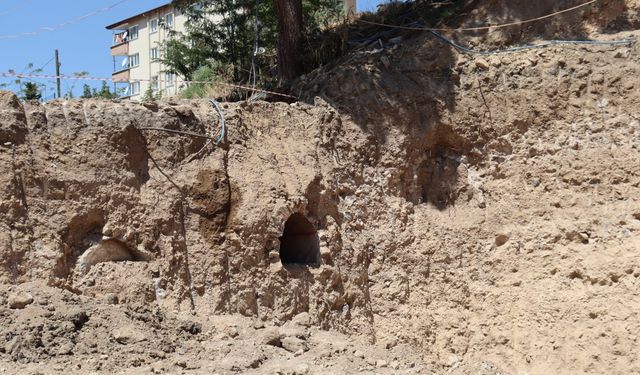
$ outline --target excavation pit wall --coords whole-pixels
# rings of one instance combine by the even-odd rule
[[[90,100],[21,103],[10,93],[2,93],[3,132],[7,141],[3,148],[2,206],[11,208],[1,221],[10,239],[2,242],[3,262],[0,272],[3,283],[17,283],[40,279],[47,280],[51,285],[99,298],[115,293],[121,302],[157,303],[166,308],[208,314],[239,313],[267,320],[285,321],[302,312],[309,312],[322,327],[346,329],[354,321],[366,325],[370,318],[363,253],[342,247],[340,201],[332,174],[334,165],[325,161],[327,151],[318,149],[319,142],[336,142],[331,134],[345,131],[331,107],[281,103],[225,104],[229,137],[220,147],[206,146],[204,139],[142,129],[152,127],[201,133],[210,132],[219,119],[213,109],[206,101],[139,104]],[[368,145],[365,135],[349,144],[349,148]],[[320,126],[309,126],[321,118],[333,119]]]
[[[224,105],[229,136],[221,146],[202,150],[207,140],[145,130],[154,127],[203,133],[217,126],[217,115],[207,101],[137,103],[88,100],[22,104],[12,94],[0,93],[0,280],[3,284],[45,279],[52,285],[99,298],[115,294],[121,303],[143,303],[203,316],[237,313],[280,324],[305,311],[319,327],[363,335],[386,347],[410,345],[435,363],[457,363],[460,358],[488,361],[514,373],[635,373],[640,368],[635,358],[640,282],[637,248],[640,225],[638,138],[640,134],[638,82],[626,78],[640,76],[637,47],[559,48],[480,58],[443,53],[429,36],[416,36],[408,46],[381,52],[398,68],[391,68],[376,54],[361,55],[352,63],[307,77],[301,86],[308,103],[237,103]],[[286,266],[280,261],[280,241],[291,215],[303,215],[317,232],[320,265]],[[76,268],[84,252],[108,238],[148,255],[143,259],[100,262],[81,275]]]

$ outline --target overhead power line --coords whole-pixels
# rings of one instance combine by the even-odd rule
[[[46,62],[43,66],[38,69],[39,71],[43,71],[45,67],[47,67],[55,58],[55,56],[53,57]]]
[[[503,24],[488,26],[461,28],[434,28],[411,26],[395,25],[359,19],[355,21],[362,23],[392,28],[411,30],[444,32],[477,31],[481,31],[485,30],[490,31],[534,22],[557,16],[558,15],[573,11],[586,6],[596,3],[599,0],[592,0],[585,3],[566,9],[542,16],[521,21],[517,21]]]
[[[97,15],[103,13],[107,12],[121,4],[130,0],[121,0],[107,7],[101,8],[96,10],[79,17],[69,20],[54,26],[42,27],[36,30],[30,32],[26,32],[14,34],[0,35],[0,40],[13,39],[31,36],[35,36],[43,33],[52,32],[56,31],[70,25],[77,23],[86,19]]]

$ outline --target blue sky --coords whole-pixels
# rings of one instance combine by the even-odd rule
[[[0,0],[0,47],[2,51],[0,62],[0,72],[5,72],[11,69],[23,73],[28,72],[27,65],[32,62],[36,68],[44,67],[44,74],[55,74],[55,65],[52,59],[56,48],[60,50],[61,71],[65,75],[85,71],[96,77],[110,77],[113,70],[113,64],[110,56],[111,32],[105,29],[107,25],[169,2],[169,0],[92,0],[88,1],[76,0]],[[358,0],[358,10],[373,9],[380,0]],[[50,80],[37,80],[48,86],[46,99],[52,99],[54,85]],[[117,4],[113,9],[79,20],[78,18]],[[62,82],[62,94],[74,87],[74,81]],[[78,81],[75,85],[74,94],[79,95],[84,82]],[[0,77],[0,83],[6,83],[12,80]],[[91,86],[98,87],[100,82],[88,82]],[[37,35],[20,35],[36,31]],[[42,28],[54,28],[52,32]],[[60,26],[70,21],[70,25]]]
[[[0,62],[0,71],[5,72],[11,68],[19,72],[27,72],[26,66],[31,62],[38,68],[44,66],[44,74],[55,74],[55,65],[52,60],[56,48],[60,50],[61,73],[69,75],[75,72],[88,71],[92,76],[110,77],[113,67],[109,48],[111,44],[111,32],[105,29],[106,25],[168,2],[167,0],[128,0],[107,11],[51,31],[42,31],[42,27],[54,27],[96,11],[113,5],[123,0],[93,0],[89,1],[75,0],[0,0],[0,47],[3,53]],[[38,80],[48,85],[47,98],[51,98],[54,85],[48,80]],[[63,93],[73,87],[73,81],[61,83]],[[77,82],[75,86],[75,93],[80,94],[83,82]],[[34,31],[39,33],[36,35],[15,35]],[[93,86],[99,86],[101,82],[86,82]],[[8,82],[7,78],[0,78],[0,82]]]

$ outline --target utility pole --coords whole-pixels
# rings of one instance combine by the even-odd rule
[[[55,63],[56,69],[57,93],[57,97],[60,98],[61,96],[61,87],[60,70],[59,53],[58,49],[57,48],[55,51]]]

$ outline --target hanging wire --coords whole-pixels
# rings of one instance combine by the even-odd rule
[[[130,0],[121,0],[106,7],[102,8],[96,10],[79,17],[66,21],[57,25],[52,26],[48,27],[42,27],[36,30],[29,32],[25,32],[16,34],[0,35],[0,40],[7,39],[15,39],[23,37],[34,36],[44,33],[49,32],[53,32],[63,28],[70,25],[77,23],[86,19],[97,15],[103,13],[107,12],[121,4],[126,2]]]
[[[251,68],[249,78],[249,82],[252,88],[255,89],[257,80],[256,60],[259,50],[259,23],[258,14],[259,0],[255,0],[254,11],[254,31],[253,52],[251,58]]]
[[[220,130],[217,138],[208,135],[185,131],[170,129],[166,128],[152,127],[142,127],[138,128],[139,130],[156,131],[166,132],[180,135],[207,139],[211,142],[212,140],[217,146],[225,139],[226,133],[226,123],[224,115],[222,110],[219,105],[219,103],[212,99],[209,99],[209,101],[213,106],[220,118]]]
[[[554,40],[544,41],[538,44],[533,44],[494,50],[474,50],[459,44],[449,39],[434,31],[430,30],[428,31],[440,41],[453,47],[460,52],[468,54],[483,55],[492,55],[497,54],[517,52],[526,50],[543,48],[555,46],[570,45],[611,45],[615,46],[624,45],[629,45],[635,43],[636,39],[628,38],[608,41],[594,40]]]
[[[216,141],[216,145],[218,145],[225,139],[226,133],[226,124],[224,114],[221,108],[220,107],[218,102],[213,99],[209,99],[210,102],[214,107],[218,114],[220,118],[220,130],[218,139]]]
[[[361,23],[392,28],[411,30],[424,31],[450,32],[455,31],[455,32],[468,31],[494,31],[503,28],[525,24],[534,22],[557,16],[558,15],[573,11],[586,6],[596,3],[599,0],[592,0],[582,4],[546,15],[521,21],[517,21],[503,24],[488,26],[461,28],[431,28],[422,26],[422,27],[406,25],[394,25],[383,23],[358,19],[356,21]]]
[[[43,71],[45,67],[47,67],[55,58],[56,57],[52,57],[49,61],[46,62],[43,66],[38,69],[39,71]]]

